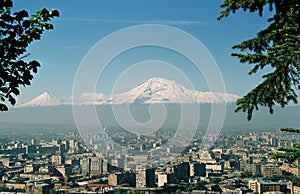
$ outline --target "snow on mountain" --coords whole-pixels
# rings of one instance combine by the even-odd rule
[[[197,103],[197,97],[194,91],[186,88],[179,84],[174,81],[168,80],[161,78],[152,78],[144,82],[131,90],[123,93],[112,96],[111,101],[112,104],[135,103],[143,103],[147,104],[156,103]]]
[[[35,106],[54,106],[62,104],[62,102],[58,99],[47,92],[45,92],[43,93],[37,97],[25,103],[19,104],[18,107],[22,107]]]
[[[150,104],[153,103],[186,103],[190,104],[197,103],[221,103],[223,102],[228,103],[232,103],[236,101],[240,97],[236,95],[232,94],[227,94],[207,92],[201,92],[192,90],[185,87],[181,85],[174,81],[168,80],[161,78],[151,78],[130,91],[119,94],[112,96],[110,100],[109,100],[111,104],[136,103]]]
[[[115,104],[133,103],[140,104],[165,103],[185,103],[189,104],[198,103],[233,103],[240,97],[234,94],[205,92],[195,91],[179,84],[177,82],[169,80],[162,78],[151,78],[132,89],[126,92],[121,93],[108,97],[101,93],[82,93],[80,97],[80,101],[77,105],[92,105]],[[20,105],[17,107],[36,106],[52,106],[65,104],[71,105],[70,103],[66,103],[63,99],[58,99],[46,92],[30,101],[26,103]]]

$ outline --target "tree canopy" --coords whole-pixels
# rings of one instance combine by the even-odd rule
[[[218,20],[228,16],[232,13],[236,13],[236,11],[241,10],[248,12],[257,12],[262,17],[264,9],[269,9],[270,13],[274,13],[272,17],[268,19],[269,25],[264,29],[258,32],[255,37],[233,46],[233,49],[237,49],[240,51],[232,53],[232,55],[238,57],[241,63],[248,63],[254,65],[248,74],[254,74],[259,70],[268,66],[272,68],[273,72],[265,74],[261,83],[236,102],[237,106],[236,111],[242,111],[247,113],[248,120],[251,120],[253,111],[258,109],[261,105],[269,108],[269,111],[272,115],[274,105],[278,104],[284,107],[291,101],[297,104],[297,92],[300,88],[300,7],[300,0],[259,0],[255,1],[251,0],[225,0],[221,5],[222,10]]]
[[[29,17],[28,11],[23,10],[12,13],[13,1],[11,0],[0,0],[0,5],[0,61],[0,111],[8,111],[7,103],[14,105],[16,102],[15,97],[20,94],[20,86],[26,86],[30,85],[33,78],[33,74],[36,73],[40,64],[37,60],[27,61],[23,60],[28,54],[26,53],[29,45],[35,40],[39,40],[44,31],[47,30],[53,29],[53,25],[49,23],[50,20],[59,16],[59,11],[52,9],[49,10],[45,8],[36,12],[36,14]]]

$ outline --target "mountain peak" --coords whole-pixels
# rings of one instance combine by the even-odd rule
[[[178,83],[172,80],[168,80],[164,78],[158,77],[154,77],[152,78],[151,78],[144,82],[139,85],[146,84],[166,84],[173,85]]]
[[[138,90],[136,91],[132,90],[133,93],[139,92],[140,93],[146,93],[150,94],[155,93],[159,93],[164,91],[167,92],[171,90],[177,83],[175,81],[167,80],[166,79],[157,77],[158,78],[152,78],[142,83],[136,88]]]
[[[46,91],[42,93],[38,96],[41,97],[53,97],[49,92]]]
[[[37,97],[25,103],[18,105],[18,107],[35,106],[52,106],[59,105],[61,103],[60,100],[59,100],[48,92],[44,92]]]

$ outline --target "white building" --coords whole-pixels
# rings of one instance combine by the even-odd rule
[[[159,174],[158,177],[158,184],[157,182],[158,187],[162,187],[166,184],[168,183],[168,179],[167,174]]]

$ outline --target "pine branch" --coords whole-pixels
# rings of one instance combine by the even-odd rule
[[[247,113],[247,119],[251,120],[253,111],[258,109],[261,106],[269,108],[269,112],[272,114],[274,110],[273,107],[277,104],[284,107],[290,103],[297,103],[297,92],[300,88],[300,13],[299,9],[300,5],[299,0],[291,0],[287,1],[277,0],[225,0],[221,5],[222,10],[218,19],[222,19],[239,10],[247,12],[258,12],[261,17],[264,10],[268,5],[270,11],[275,10],[273,16],[268,19],[269,25],[264,29],[258,32],[255,37],[244,41],[232,47],[240,51],[231,54],[238,58],[241,63],[247,63],[255,66],[250,70],[249,74],[255,74],[259,69],[263,69],[267,66],[274,70],[263,76],[263,81],[243,97],[236,102],[237,106],[236,111],[242,111]]]
[[[280,152],[270,153],[271,158],[276,159],[283,159],[287,161],[287,162],[291,164],[292,163],[296,161],[296,160],[300,158],[300,150],[295,151],[297,152]]]
[[[287,132],[300,133],[300,129],[298,128],[280,128],[280,131],[283,132]]]

